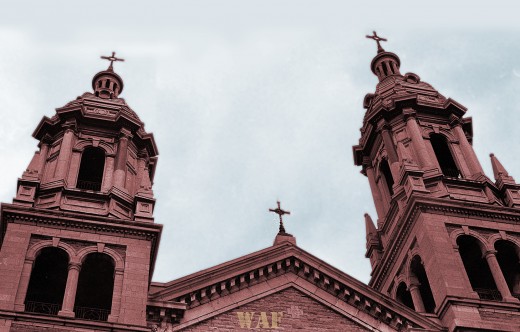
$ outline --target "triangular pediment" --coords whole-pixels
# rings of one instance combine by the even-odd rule
[[[229,322],[232,317],[238,317],[232,322],[236,323],[241,309],[247,310],[256,308],[254,303],[272,303],[274,306],[258,311],[272,316],[278,308],[287,314],[292,302],[296,306],[294,298],[288,297],[284,304],[280,299],[286,294],[300,293],[309,301],[314,301],[347,322],[358,325],[360,330],[399,330],[406,328],[425,329],[431,331],[439,331],[440,327],[428,319],[376,291],[345,273],[335,268],[291,243],[286,242],[265,249],[164,284],[153,282],[149,297],[150,303],[184,303],[186,308],[177,320],[173,321],[170,329],[177,331],[220,317]]]
[[[372,330],[370,326],[357,317],[351,312],[333,310],[329,305],[314,298],[312,294],[294,284],[260,297],[256,297],[251,301],[228,310],[202,319],[192,324],[188,321],[176,327],[175,330],[180,331],[187,329],[194,331],[228,330],[232,331],[239,330],[263,330],[267,329],[300,330],[318,330],[324,332],[351,331],[368,331]]]

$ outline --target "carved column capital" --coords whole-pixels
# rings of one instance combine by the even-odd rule
[[[461,124],[461,118],[453,114],[451,114],[449,118],[450,124],[450,125],[452,128]]]
[[[407,121],[411,119],[415,119],[417,115],[417,114],[415,110],[411,108],[406,108],[402,110],[404,111],[403,112],[404,120]]]
[[[389,131],[391,128],[389,124],[385,120],[381,120],[377,123],[376,130],[378,132]]]
[[[488,256],[496,256],[497,251],[495,250],[488,250],[484,252],[483,257],[488,258]]]
[[[70,261],[72,262],[69,262],[68,269],[70,270],[74,270],[72,269],[80,271],[81,270],[81,266],[82,266],[81,262],[74,261]]]
[[[119,138],[122,139],[122,138],[131,139],[133,136],[131,130],[130,130],[126,128],[121,128]]]

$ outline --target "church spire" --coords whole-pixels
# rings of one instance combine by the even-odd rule
[[[377,54],[374,58],[371,63],[371,69],[373,73],[377,76],[380,82],[386,78],[393,75],[401,75],[399,71],[400,65],[400,61],[399,57],[395,54],[390,52],[385,51],[381,46],[380,42],[388,40],[377,35],[377,34],[374,30],[372,36],[367,35],[366,38],[372,39],[376,41],[378,49]]]

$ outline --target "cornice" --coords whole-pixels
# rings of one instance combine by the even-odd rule
[[[343,272],[333,267],[302,249],[291,244],[283,244],[265,249],[179,279],[164,285],[155,282],[153,286],[165,288],[155,293],[149,295],[149,301],[175,301],[187,304],[187,310],[194,308],[257,284],[280,276],[288,273],[293,273],[322,290],[368,314],[380,321],[398,328],[407,325],[437,330],[442,328],[412,310],[381,294]]]
[[[57,226],[64,229],[71,229],[84,231],[89,230],[111,234],[116,234],[145,239],[155,239],[162,229],[162,225],[158,224],[137,222],[132,220],[128,220],[95,216],[96,215],[88,215],[65,212],[52,211],[41,209],[24,207],[11,204],[2,203],[1,210],[2,220],[9,222],[16,222],[38,224],[49,225],[55,227]]]
[[[473,202],[450,200],[439,198],[435,198],[428,196],[412,196],[407,205],[407,208],[400,219],[396,220],[400,225],[388,239],[389,247],[385,249],[381,262],[373,272],[369,285],[380,291],[382,284],[394,264],[397,257],[402,250],[403,244],[409,236],[409,230],[413,225],[416,218],[420,212],[440,212],[445,214],[460,215],[471,217],[482,217],[496,220],[498,219],[508,223],[516,223],[520,222],[520,209],[501,206],[489,205]]]
[[[33,225],[42,225],[54,228],[78,230],[84,232],[89,232],[102,233],[116,236],[146,240],[151,242],[150,261],[150,281],[153,272],[162,230],[162,225],[160,224],[141,222],[130,220],[112,218],[59,211],[54,211],[27,207],[11,204],[2,203],[0,207],[0,246],[4,238],[8,223],[19,223]]]

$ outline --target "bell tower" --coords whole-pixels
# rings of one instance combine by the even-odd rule
[[[1,204],[0,235],[0,309],[13,319],[4,320],[10,331],[42,331],[42,324],[65,326],[63,331],[70,331],[79,326],[91,330],[146,331],[146,305],[149,285],[154,266],[162,226],[154,223],[153,212],[155,202],[152,186],[158,151],[152,134],[146,132],[142,121],[120,96],[124,86],[122,78],[113,71],[113,61],[122,61],[113,54],[108,57],[101,57],[110,61],[111,66],[95,75],[92,81],[93,92],[87,92],[56,110],[56,114],[50,118],[44,117],[32,135],[38,140],[38,150],[18,182],[16,196],[11,204]],[[32,324],[37,318],[39,326]]]
[[[377,53],[371,63],[371,69],[378,79],[375,92],[365,95],[363,105],[366,110],[361,129],[359,144],[353,147],[355,164],[362,167],[362,172],[368,179],[377,213],[375,224],[369,215],[364,215],[367,234],[367,254],[372,266],[370,286],[427,316],[439,320],[451,331],[483,330],[504,331],[516,331],[520,323],[520,187],[493,154],[491,158],[495,182],[486,176],[472,146],[472,119],[465,116],[466,108],[452,99],[445,97],[414,73],[401,74],[399,56],[381,48],[380,41],[387,41],[375,34],[369,38],[376,40],[378,48]]]

